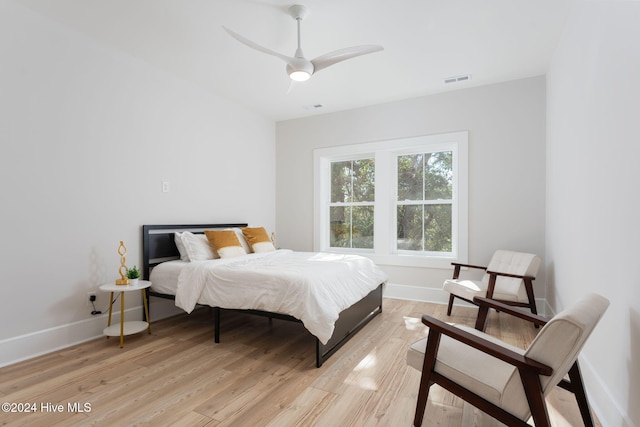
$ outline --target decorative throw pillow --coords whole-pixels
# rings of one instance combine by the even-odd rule
[[[189,259],[188,254],[183,242],[182,241],[182,234],[184,233],[177,232],[175,233],[174,234],[174,238],[175,244],[178,250],[180,255],[180,259],[184,261],[189,261]]]
[[[241,229],[244,236],[252,251],[256,253],[274,251],[276,250],[271,240],[264,227],[251,228],[249,227],[245,227]]]
[[[184,245],[190,261],[198,261],[214,259],[215,255],[213,250],[207,238],[204,234],[194,234],[190,232],[183,232],[181,236],[183,245]]]
[[[242,246],[234,230],[206,230],[205,233],[210,245],[218,255],[221,258],[227,258],[245,255],[246,251]]]

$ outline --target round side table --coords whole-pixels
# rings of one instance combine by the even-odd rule
[[[151,333],[149,315],[145,289],[151,287],[151,281],[139,280],[137,284],[121,285],[117,285],[113,283],[104,284],[98,287],[101,291],[110,292],[110,298],[108,322],[107,328],[102,332],[108,337],[115,336],[120,336],[120,349],[124,344],[124,336],[141,332],[147,329],[149,334]],[[124,321],[125,292],[141,291],[143,300],[146,321]],[[115,292],[120,292],[121,307],[120,312],[120,324],[111,325],[113,303]]]

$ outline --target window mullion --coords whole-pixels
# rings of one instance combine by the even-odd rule
[[[426,155],[422,155],[422,195],[421,200],[422,198],[421,211],[421,248],[424,252],[426,248],[425,229],[425,210],[426,188]]]
[[[391,253],[393,230],[390,226],[394,225],[395,219],[395,215],[391,212],[394,208],[393,197],[394,192],[393,187],[395,180],[393,176],[393,158],[392,153],[385,151],[380,151],[375,154],[376,167],[375,172],[376,192],[374,208],[374,250],[377,255],[388,255]]]

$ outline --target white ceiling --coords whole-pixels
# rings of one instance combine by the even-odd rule
[[[319,72],[306,82],[297,84],[289,90],[290,82],[281,59],[247,48],[224,32],[222,25],[265,47],[293,57],[296,46],[296,22],[286,13],[293,1],[273,0],[15,0],[14,1],[116,49],[123,51],[226,98],[234,100],[270,119],[277,121],[342,110],[462,88],[488,84],[544,74],[561,33],[573,0],[309,0],[298,2],[309,8],[310,14],[302,23],[302,46],[306,57],[310,59],[337,49],[364,44],[380,44],[384,51],[347,60]],[[473,76],[469,82],[445,85],[444,78],[466,74]],[[322,104],[322,109],[308,109],[314,104]]]

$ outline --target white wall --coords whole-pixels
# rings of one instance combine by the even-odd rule
[[[545,168],[545,77],[527,79],[488,86],[472,88],[337,113],[287,121],[277,123],[277,214],[278,245],[299,250],[313,250],[313,150],[317,148],[468,130],[469,136],[469,261],[480,264],[487,263],[496,248],[506,248],[536,253],[544,258]],[[386,288],[395,296],[443,302],[448,296],[441,290],[443,281],[451,276],[451,270],[383,266],[394,286]],[[544,299],[544,271],[535,285],[536,296]]]
[[[635,270],[640,259],[640,229],[637,224],[640,217],[639,167],[640,145],[638,122],[640,118],[640,24],[640,3],[620,1],[577,1],[548,73],[547,226],[546,238],[547,296],[549,303],[557,312],[586,292],[597,292],[610,299],[611,306],[587,343],[581,359],[581,365],[592,404],[604,426],[640,426],[640,278]]]
[[[141,264],[141,225],[157,223],[197,223],[240,221],[275,228],[275,124],[129,56],[106,48],[87,38],[9,2],[0,2],[0,177],[2,242],[0,254],[2,297],[0,301],[0,365],[99,335],[106,324],[105,316],[91,317],[86,293],[117,277],[119,258],[116,251],[120,240],[126,241],[128,265]],[[129,299],[129,316],[140,318],[140,297]],[[98,307],[104,311],[108,304],[107,295],[99,295]],[[170,193],[161,193],[162,180],[170,181]]]

